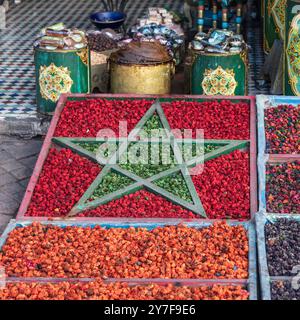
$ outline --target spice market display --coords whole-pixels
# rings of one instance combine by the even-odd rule
[[[46,133],[41,150],[16,217],[9,221],[0,238],[0,300],[295,300],[300,300],[299,272],[300,266],[300,100],[297,88],[300,80],[297,64],[300,48],[299,27],[300,15],[292,1],[222,0],[218,1],[188,0],[159,7],[156,0],[149,6],[127,1],[101,0],[96,12],[85,11],[88,1],[64,16],[64,22],[58,21],[45,11],[46,23],[36,23],[29,31],[24,26],[24,44],[31,37],[31,53],[35,85],[34,89],[36,114],[29,117],[17,116],[20,126],[7,125],[8,131],[16,127],[18,136],[26,125]],[[3,159],[11,165],[28,160],[18,154],[12,159],[5,159],[9,152],[2,148],[2,139],[0,143]],[[2,101],[14,80],[9,72],[10,85],[0,89],[0,127],[2,131]],[[4,178],[0,185],[0,200],[4,202],[8,194]],[[25,63],[21,59],[18,68],[27,75]],[[0,156],[0,178],[6,172]],[[8,15],[8,35],[14,11]],[[67,18],[76,11],[78,21]],[[8,58],[8,69],[17,53]],[[0,202],[0,231],[2,227],[2,207]],[[0,3],[0,38],[2,33]],[[22,105],[22,101],[15,100],[15,105]],[[17,171],[12,169],[11,175],[17,176]],[[27,87],[23,81],[21,91]]]
[[[141,100],[141,109],[138,113],[131,105],[137,104],[139,100],[99,100],[68,102],[62,112],[52,140],[53,145],[60,146],[61,150],[50,148],[25,216],[44,217],[64,217],[68,216],[91,217],[180,218],[203,218],[218,219],[227,218],[248,220],[251,215],[250,170],[250,133],[250,106],[247,102],[235,103],[230,101],[212,102],[187,102],[180,104],[176,101],[163,103]],[[129,117],[131,121],[128,125],[128,142],[120,137],[110,144],[94,135],[103,128],[107,128],[115,132],[119,130],[110,120],[112,116],[120,121],[126,121]],[[206,134],[204,140],[175,137],[171,129],[189,129],[194,130],[199,127],[204,128]],[[150,134],[155,130],[161,130],[160,134],[171,139],[153,147]],[[136,164],[130,163],[129,159],[132,153],[148,154],[146,158],[139,156]],[[202,157],[204,162],[204,170],[202,174],[193,175],[193,171],[200,166]],[[229,120],[229,115],[242,119],[239,125]],[[78,114],[83,113],[83,127],[79,127]],[[156,163],[150,154],[157,150],[159,158]],[[219,127],[224,118],[222,129],[215,135],[214,127]],[[77,126],[72,126],[73,114],[76,115]],[[219,118],[212,117],[214,110],[219,110]],[[96,120],[99,126],[96,131],[91,131],[89,127],[95,127]],[[116,163],[106,161],[116,155]],[[103,159],[99,159],[99,153],[108,155]],[[71,128],[76,132],[71,132],[63,128]],[[188,124],[190,118],[194,119],[193,123]],[[88,116],[90,106],[92,118]],[[105,114],[110,118],[105,122]],[[181,112],[183,117],[176,118]],[[233,198],[232,189],[236,190]],[[106,105],[110,111],[105,111]]]

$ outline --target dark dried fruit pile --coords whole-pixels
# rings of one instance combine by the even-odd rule
[[[98,52],[100,52],[117,48],[118,46],[116,41],[107,35],[98,31],[94,31],[96,32],[90,32],[87,34],[88,42],[90,50]]]
[[[0,291],[0,300],[247,300],[249,296],[248,292],[241,286],[221,286],[215,285],[211,287],[206,286],[200,287],[176,286],[169,284],[165,286],[154,284],[129,286],[127,283],[114,283],[106,284],[99,280],[91,282],[79,282],[73,283],[69,282],[53,283],[9,283],[6,288]]]
[[[266,245],[268,266],[270,275],[273,276],[291,276],[293,275],[292,271],[294,267],[300,265],[300,223],[294,220],[286,219],[279,219],[274,223],[270,223],[265,226]]]
[[[220,279],[224,278],[235,279],[248,279],[248,241],[246,229],[242,226],[230,226],[223,221],[201,229],[190,228],[183,225],[175,226],[158,227],[151,230],[144,228],[116,228],[106,229],[96,225],[94,228],[73,226],[64,228],[52,225],[43,225],[39,223],[34,223],[30,226],[17,228],[10,233],[0,253],[0,263],[5,269],[8,276],[21,277],[93,278],[162,278],[189,279],[193,278]]]
[[[300,153],[300,106],[296,107],[291,105],[283,105],[278,107],[268,108],[265,111],[265,123],[266,141],[267,145],[266,149],[266,153],[275,154],[295,154]]]
[[[271,296],[272,300],[300,300],[300,289],[293,289],[293,284],[289,281],[273,281],[271,285]]]
[[[285,163],[279,164],[267,164],[266,169],[266,189],[267,211],[271,213],[300,213],[300,195],[299,191],[300,179],[300,161],[296,161],[294,162]]]

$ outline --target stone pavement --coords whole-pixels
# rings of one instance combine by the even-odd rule
[[[30,140],[24,140],[14,137],[0,135],[0,235],[1,235],[10,219],[15,218],[17,211],[22,200],[28,183],[30,178],[42,145],[42,139],[38,138]]]

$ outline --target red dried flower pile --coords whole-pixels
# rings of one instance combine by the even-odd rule
[[[164,111],[172,129],[191,129],[195,130],[199,129],[203,129],[205,139],[221,139],[244,140],[250,139],[250,106],[246,103],[234,103],[228,100],[200,102],[186,101],[181,101],[179,100],[163,104]]]
[[[223,286],[219,285],[195,287],[181,286],[175,286],[171,284],[165,285],[152,284],[138,285],[131,286],[126,283],[104,283],[100,280],[88,282],[70,282],[48,283],[8,283],[5,289],[0,290],[0,300],[248,300],[249,294],[242,286]]]
[[[48,217],[57,216],[66,216],[72,208],[84,193],[93,181],[101,171],[99,165],[92,162],[85,158],[79,156],[68,149],[63,149],[59,151],[55,149],[50,149],[49,153],[35,189],[28,209],[26,215],[31,216],[44,216]]]
[[[112,201],[93,210],[86,211],[78,215],[80,217],[120,217],[143,218],[186,218],[184,219],[193,218],[197,218],[198,216],[178,205],[176,205],[165,199],[159,196],[145,190],[141,190],[132,194],[126,195],[119,199]]]
[[[96,137],[100,129],[112,129],[117,136],[119,135],[119,121],[127,121],[128,133],[135,127],[139,120],[143,117],[145,113],[152,105],[153,101],[143,100],[122,100],[92,99],[91,100],[75,101],[68,101],[65,106],[59,120],[54,136],[59,137]]]
[[[101,166],[66,149],[57,150],[51,149],[44,165],[28,209],[26,216],[63,217],[68,215],[100,173]],[[208,217],[212,219],[221,218],[248,219],[250,215],[250,182],[249,153],[238,150],[205,163],[203,173],[192,177],[194,185]],[[228,100],[218,101],[211,101],[205,102],[177,101],[161,104],[172,129],[204,129],[205,139],[249,139],[250,133],[250,107],[246,102],[234,103]],[[130,132],[151,106],[154,101],[140,100],[121,100],[92,99],[80,101],[68,101],[63,110],[54,137],[96,137],[99,130],[110,128],[118,135],[119,129],[119,121],[128,121],[128,132]],[[124,217],[147,218],[196,218],[201,217],[182,206],[174,204],[161,196],[144,189],[124,196],[78,214],[81,217]],[[93,195],[96,200],[100,197],[129,186],[132,180],[113,176],[105,180],[105,188],[97,190]],[[179,194],[184,199],[188,199],[189,193],[188,187],[184,186],[187,191],[186,195],[183,187]],[[171,188],[175,185],[166,180],[163,185],[168,187],[167,191],[172,192]]]
[[[223,218],[244,219],[248,219],[250,215],[250,196],[249,153],[236,150],[236,151],[205,163],[204,170],[202,174],[192,176],[193,182],[200,197],[207,214],[209,218],[216,219]]]
[[[199,102],[183,101],[174,101],[170,103],[163,103],[162,106],[172,129],[204,129],[204,134],[206,139],[227,139],[246,140],[250,138],[250,109],[248,103],[234,103],[228,100],[219,101]],[[118,133],[119,125],[119,121],[128,121],[128,131],[130,132],[151,106],[154,101],[142,100],[122,100],[92,99],[91,100],[75,101],[68,101],[61,115],[55,134],[55,136],[70,137],[96,137],[99,130],[109,128]]]
[[[24,227],[15,228],[9,235],[0,254],[0,265],[4,267],[7,275],[13,277],[93,278],[167,278],[189,279],[193,278],[218,279],[248,279],[248,239],[246,229],[242,226],[230,226],[223,221],[201,229],[191,228],[183,225],[159,227],[149,230],[145,228],[113,228],[68,226],[62,227],[37,223]]]

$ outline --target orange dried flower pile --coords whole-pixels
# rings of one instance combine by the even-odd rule
[[[5,289],[0,290],[0,300],[247,300],[249,296],[248,292],[241,286],[222,286],[218,285],[210,286],[193,287],[183,286],[175,286],[171,284],[165,285],[151,284],[130,286],[126,283],[114,283],[106,284],[101,281],[94,281],[92,282],[79,282],[73,283],[69,282],[51,283],[8,283]]]
[[[35,223],[29,226],[14,229],[9,235],[0,255],[0,263],[5,269],[7,275],[15,277],[46,277],[69,278],[174,278],[183,279],[199,278],[214,279],[248,279],[248,241],[246,229],[242,226],[230,226],[224,222],[217,222],[210,226],[199,229],[188,227],[183,225],[159,227],[149,230],[145,228],[113,228],[107,229],[99,226],[91,227],[85,227],[71,226],[63,228],[58,226]]]

